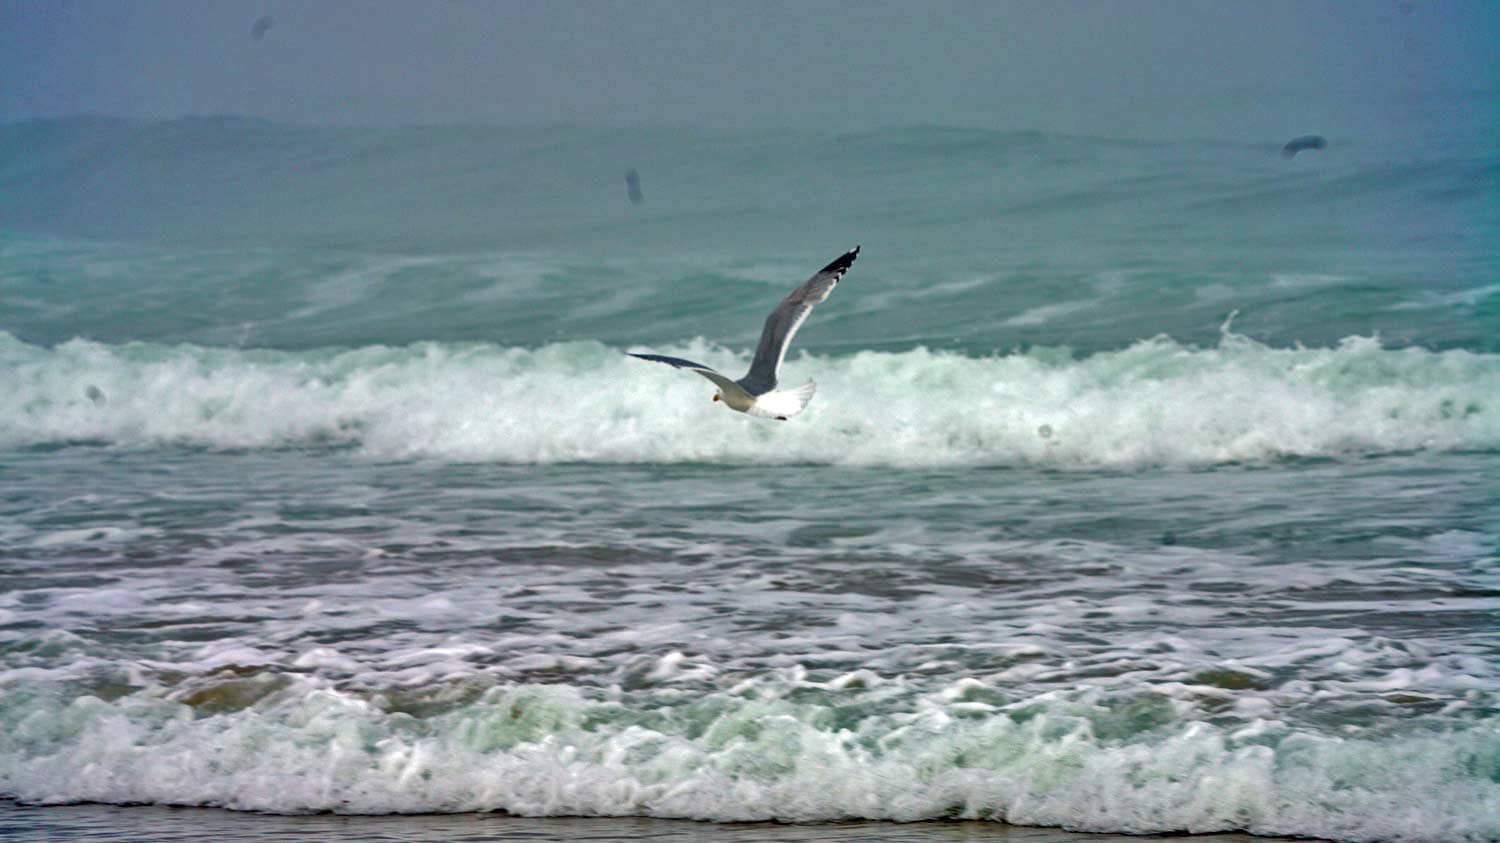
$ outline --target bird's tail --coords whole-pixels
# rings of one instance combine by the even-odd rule
[[[816,384],[810,380],[802,385],[793,389],[768,392],[757,396],[754,403],[747,412],[753,415],[766,418],[786,419],[801,412],[810,401],[815,393]]]

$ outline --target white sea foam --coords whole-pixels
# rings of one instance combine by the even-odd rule
[[[87,696],[62,703],[42,693],[10,693],[0,708],[0,791],[25,800],[208,805],[282,813],[325,811],[368,813],[502,810],[524,815],[635,815],[728,821],[969,818],[1125,832],[1243,830],[1357,841],[1483,841],[1500,832],[1500,785],[1472,771],[1500,753],[1500,729],[1480,723],[1464,732],[1387,739],[1322,737],[1270,720],[1231,730],[1200,722],[1174,722],[1130,736],[1118,736],[1095,701],[1056,695],[1005,705],[984,684],[972,681],[911,704],[850,718],[860,706],[877,707],[894,692],[877,675],[849,675],[792,698],[763,687],[707,696],[695,703],[657,712],[561,686],[499,686],[469,704],[423,720],[389,709],[380,701],[298,681],[239,711],[195,714],[189,706],[141,694],[109,701]]]
[[[1227,332],[1218,347],[1197,350],[1161,337],[1078,360],[1042,353],[976,358],[921,349],[898,353],[863,352],[836,358],[795,357],[784,368],[788,381],[816,377],[820,393],[801,419],[775,426],[723,412],[704,383],[594,343],[555,344],[535,349],[430,344],[300,353],[72,342],[47,350],[1,336],[0,446],[95,442],[131,447],[273,448],[330,445],[354,447],[370,457],[518,462],[795,462],[891,465],[1035,464],[1065,467],[1184,465],[1421,450],[1490,450],[1500,446],[1500,358],[1491,355],[1384,348],[1374,339],[1352,338],[1331,349],[1273,349]],[[736,373],[748,358],[700,342],[668,350]]]
[[[1430,536],[1456,563],[1418,569],[1395,559],[1276,559],[1202,548],[964,535],[935,524],[946,566],[925,565],[921,527],[897,526],[810,550],[788,545],[775,529],[737,561],[649,561],[661,549],[698,547],[697,537],[643,544],[611,564],[559,564],[544,557],[508,567],[507,525],[473,535],[449,529],[474,511],[500,518],[489,495],[476,511],[439,499],[392,538],[392,553],[351,576],[303,576],[323,562],[365,560],[358,546],[318,550],[322,533],[235,543],[232,527],[198,560],[166,566],[121,560],[93,575],[118,585],[38,584],[0,594],[0,649],[0,798],[215,805],[284,813],[502,810],[533,815],[637,815],[718,820],[969,817],[1104,831],[1241,830],[1355,840],[1484,841],[1500,830],[1495,666],[1481,640],[1455,640],[1435,612],[1481,613],[1493,598],[1472,594],[1483,575],[1461,562],[1488,559],[1481,536],[1457,530]],[[1445,593],[1443,602],[1396,598],[1420,588]],[[219,562],[256,560],[254,576]],[[1415,606],[1430,622],[1401,627]]]
[[[1398,303],[1389,307],[1394,311],[1417,310],[1431,308],[1447,308],[1455,306],[1463,306],[1472,307],[1491,297],[1500,296],[1500,284],[1490,284],[1485,286],[1445,293],[1436,293],[1428,291],[1421,291],[1416,299]]]
[[[1087,301],[1069,301],[1032,308],[1005,320],[1002,324],[1010,326],[1033,326],[1045,324],[1061,317],[1066,317],[1078,312],[1095,306],[1095,302]]]

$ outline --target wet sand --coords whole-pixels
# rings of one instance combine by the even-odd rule
[[[975,821],[901,823],[861,822],[795,825],[771,823],[712,823],[642,818],[527,818],[496,814],[443,814],[364,816],[321,815],[301,816],[266,815],[209,808],[98,805],[30,806],[0,800],[0,841],[109,841],[113,843],[163,843],[167,841],[401,841],[405,843],[420,841],[635,841],[734,843],[806,843],[836,841],[889,841],[896,843],[1110,843],[1114,841],[1191,841],[1195,843],[1292,843],[1293,838],[1257,837],[1245,834],[1155,835],[1094,834]]]

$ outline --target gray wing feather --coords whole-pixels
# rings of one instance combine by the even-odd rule
[[[722,388],[738,388],[738,384],[710,367],[686,359],[660,355],[631,353],[627,352],[628,355],[642,359],[657,362],[692,371],[704,377]]]
[[[807,281],[789,294],[768,316],[749,372],[736,383],[752,395],[758,395],[774,390],[777,384],[777,373],[792,339],[815,305],[827,299],[833,289],[858,256],[860,247],[856,246],[820,270]]]

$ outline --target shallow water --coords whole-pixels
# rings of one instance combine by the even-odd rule
[[[906,823],[851,822],[804,825],[758,823],[714,824],[629,817],[601,819],[571,818],[536,819],[490,814],[354,816],[276,816],[195,809],[130,806],[79,805],[38,808],[0,802],[0,835],[16,841],[190,841],[207,839],[268,840],[299,839],[377,841],[442,841],[585,840],[734,841],[738,843],[779,843],[783,841],[885,841],[889,843],[943,843],[983,841],[1010,843],[1118,843],[1122,841],[1192,840],[1196,843],[1277,843],[1276,839],[1237,834],[1129,836],[1079,833],[978,822]]]
[[[225,805],[262,811],[504,811],[543,815],[640,814],[722,820],[972,817],[1101,830],[1216,829],[1356,837],[1380,804],[1405,799],[1404,836],[1445,820],[1481,840],[1496,737],[1495,515],[1486,493],[1500,478],[1469,455],[1419,455],[1205,470],[1096,473],[1013,468],[912,471],[816,466],[374,463],[340,451],[142,452],[78,447],[15,453],[4,465],[10,484],[5,566],[4,780],[23,799]]]

